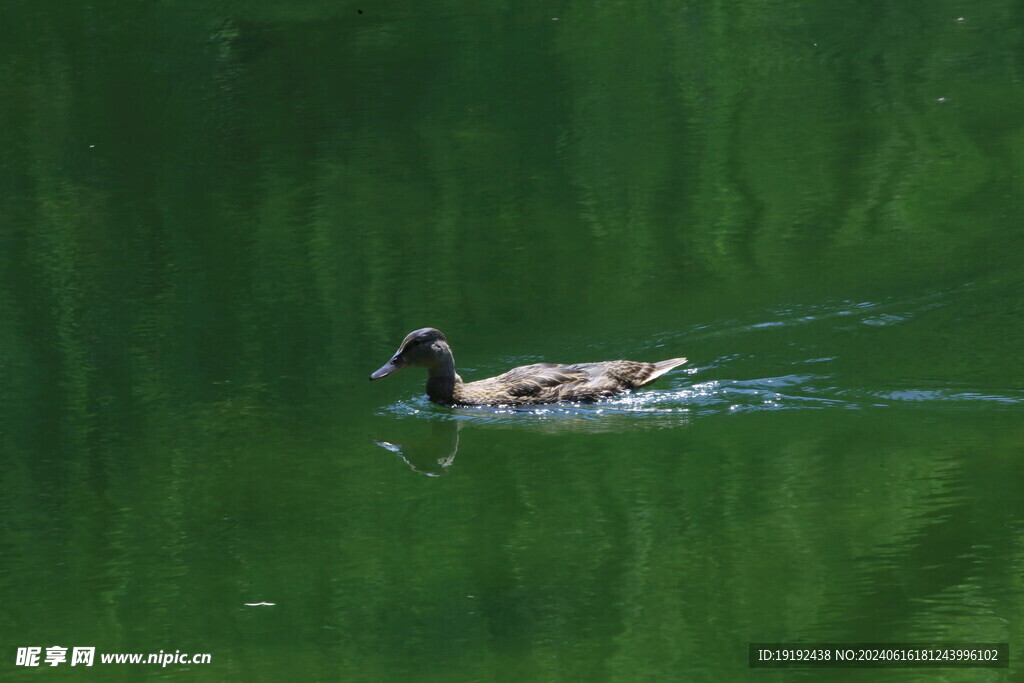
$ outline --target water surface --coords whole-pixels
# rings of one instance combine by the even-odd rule
[[[1024,470],[1024,235],[1019,6],[999,0],[969,11],[953,3],[530,3],[526,5],[304,2],[5,4],[0,24],[0,469],[3,473],[0,585],[3,678],[32,681],[48,674],[14,664],[18,646],[95,646],[99,652],[210,652],[211,665],[105,665],[61,674],[110,680],[819,680],[814,672],[748,671],[747,642],[1009,641],[1016,666],[1023,664]],[[528,362],[691,359],[649,389],[596,404],[511,408],[445,408],[427,402],[418,370],[366,382],[408,331],[428,324],[447,333],[463,378],[476,380]],[[945,671],[948,680],[1010,681],[1010,671]],[[933,680],[933,671],[873,671],[872,680]]]

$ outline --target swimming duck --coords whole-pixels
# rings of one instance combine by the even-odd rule
[[[687,358],[676,358],[653,363],[622,360],[573,364],[540,363],[518,367],[491,378],[465,383],[455,371],[454,359],[446,337],[436,328],[422,328],[408,334],[390,360],[370,376],[370,380],[380,379],[408,366],[424,366],[428,372],[426,392],[431,401],[445,405],[496,405],[549,403],[563,401],[590,402],[649,384],[665,373],[686,362]]]

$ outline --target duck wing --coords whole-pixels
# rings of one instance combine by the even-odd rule
[[[549,363],[540,363],[515,368],[493,379],[505,385],[508,396],[521,399],[530,398],[552,397],[581,386],[593,379],[585,368],[578,365],[564,365]]]
[[[616,393],[648,385],[667,372],[685,363],[687,358],[677,358],[654,363],[624,360],[577,364],[570,366],[561,366],[566,369],[579,370],[586,373],[589,379],[587,386],[594,390],[599,390],[609,393]]]
[[[669,370],[683,363],[684,358],[654,363],[621,360],[590,363],[568,364],[540,363],[518,367],[497,376],[463,385],[459,389],[458,402],[467,404],[544,403],[563,401],[594,401],[648,384]]]
[[[505,384],[508,395],[514,399],[525,401],[537,401],[568,400],[589,401],[617,394],[646,384],[665,371],[650,363],[622,360],[567,365],[546,363],[536,364],[513,369],[495,379]]]

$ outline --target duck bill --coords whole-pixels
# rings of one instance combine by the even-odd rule
[[[383,366],[371,374],[369,378],[371,381],[385,377],[404,368],[409,363],[398,355],[396,355]]]

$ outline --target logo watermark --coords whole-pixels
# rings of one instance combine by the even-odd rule
[[[17,666],[33,667],[46,666],[54,667],[62,664],[92,667],[97,660],[95,647],[75,647],[69,648],[55,645],[47,647],[18,647],[15,660]],[[98,658],[99,664],[159,664],[162,668],[169,665],[210,664],[213,657],[208,653],[182,653],[179,649],[169,653],[161,650],[157,653],[100,653]]]

